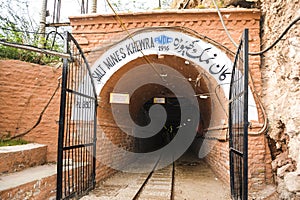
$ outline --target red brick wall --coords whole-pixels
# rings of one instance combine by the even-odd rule
[[[253,191],[257,191],[261,189],[264,185],[268,184],[273,183],[272,173],[271,162],[271,157],[265,136],[263,134],[258,136],[251,134],[255,134],[256,133],[250,131],[249,134],[249,138],[248,145],[249,143],[248,158],[249,186],[249,188],[253,190]]]
[[[61,69],[55,69],[54,67],[44,66],[13,60],[0,60],[0,112],[1,119],[0,122],[0,133],[5,134],[9,134],[12,136],[21,134],[34,126],[38,119],[42,111],[58,86],[58,79],[61,73]],[[38,126],[22,138],[28,141],[48,145],[47,161],[51,162],[56,160],[57,144],[58,127],[60,96],[60,89],[59,89],[44,114]]]
[[[225,184],[226,182],[228,186],[229,184],[230,179],[229,172],[229,147],[228,142],[217,141],[208,141],[210,144],[214,146],[207,157],[205,159],[210,166],[214,166],[212,168],[215,173],[216,173],[217,177],[221,179]]]
[[[0,101],[0,114],[1,118],[0,123],[0,132],[2,136],[9,134],[13,136],[21,134],[31,128],[37,121],[42,111],[58,86],[58,79],[61,75],[61,68],[57,69],[53,67],[38,65],[15,60],[0,60]],[[44,113],[41,121],[35,128],[22,138],[28,141],[47,145],[47,162],[55,162],[57,158],[58,124],[59,116],[60,96],[61,90],[59,89],[56,93],[53,99]],[[103,157],[111,159],[112,153],[108,147],[108,144],[101,140],[101,128],[99,125],[98,132],[97,155],[101,155],[97,160],[97,178],[98,180],[108,176],[114,172],[114,170],[105,166],[101,163]],[[132,148],[130,138],[124,136],[120,130],[116,127],[107,126],[105,131],[110,139],[112,139],[113,143]],[[112,159],[122,160],[122,154]],[[101,125],[108,123],[102,121]],[[102,111],[102,114],[108,115]]]

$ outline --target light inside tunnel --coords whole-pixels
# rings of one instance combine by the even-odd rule
[[[154,98],[165,98],[165,103],[158,104],[167,111],[167,119],[163,127],[154,135],[148,138],[140,138],[132,136],[128,136],[134,141],[134,148],[129,149],[134,152],[145,152],[154,151],[167,144],[170,139],[166,139],[164,135],[166,132],[171,134],[173,138],[179,128],[184,124],[180,122],[180,109],[178,109],[178,99],[182,99],[186,102],[183,109],[191,109],[194,107],[188,104],[190,98],[182,96],[177,96],[168,88],[158,84],[149,84],[138,87],[130,97],[129,111],[131,119],[137,124],[141,126],[146,126],[149,122],[149,110],[151,106],[155,105]],[[186,80],[190,84],[194,91],[194,96],[196,96],[200,114],[200,119],[195,128],[194,129],[198,132],[194,140],[203,140],[204,134],[210,132],[211,127],[220,125],[226,117],[225,109],[220,104],[226,99],[224,94],[218,90],[217,84],[210,78],[200,66],[195,65],[190,62],[188,66],[185,59],[179,57],[168,55],[164,55],[164,58],[158,58],[155,54],[147,57],[152,62],[158,64],[163,64],[173,68],[183,75]],[[114,118],[110,110],[112,105],[108,103],[109,101],[109,94],[117,91],[114,91],[116,82],[125,74],[132,69],[138,66],[145,64],[145,59],[139,58],[128,63],[115,73],[106,84],[100,95],[102,100],[101,102],[98,116],[100,124],[106,130],[111,128],[105,127],[108,122],[114,122]],[[193,142],[193,144],[195,151],[199,151],[202,142]],[[124,131],[119,130],[118,134],[125,135]],[[126,144],[119,144],[121,146],[126,149]],[[143,79],[143,77],[136,76],[136,79]],[[120,108],[126,105],[115,105]],[[215,92],[221,93],[216,96]],[[113,128],[117,127],[116,123]],[[121,92],[126,92],[126,90]]]

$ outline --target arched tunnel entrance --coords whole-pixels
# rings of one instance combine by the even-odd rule
[[[143,58],[139,58],[125,65],[122,71],[116,73],[108,83],[113,85],[114,80],[118,79],[125,73],[130,73],[130,69],[144,64],[148,65],[149,73],[155,73],[150,65],[157,64],[163,64],[174,69],[183,75],[187,82],[190,84],[194,91],[194,99],[196,96],[198,109],[191,102],[189,96],[182,94],[182,96],[176,96],[171,90],[165,86],[153,83],[149,83],[141,86],[136,90],[133,93],[130,98],[129,109],[130,116],[135,123],[140,126],[147,126],[150,122],[149,112],[151,107],[158,104],[164,107],[167,114],[167,119],[157,134],[147,138],[135,138],[135,147],[134,152],[145,152],[154,151],[161,148],[165,145],[169,143],[172,138],[174,138],[179,128],[183,126],[181,119],[181,110],[183,109],[189,113],[196,112],[200,112],[200,118],[198,123],[195,125],[200,127],[199,128],[197,137],[200,137],[204,130],[208,128],[211,118],[211,100],[209,97],[210,91],[204,78],[199,78],[199,74],[203,74],[205,73],[200,67],[188,62],[182,58],[170,55],[159,56],[155,55],[149,55],[146,60]],[[104,93],[112,93],[115,91],[107,91],[104,86]],[[128,93],[125,87],[121,93]],[[196,94],[202,94],[201,98],[197,97]],[[179,100],[180,98],[184,105],[180,105]],[[151,60],[151,64],[147,63],[147,60]],[[131,84],[136,84],[133,79]],[[138,78],[139,74],[134,75]],[[198,129],[195,126],[193,130]],[[105,102],[109,102],[108,98]],[[154,117],[158,118],[161,116],[156,116]],[[122,105],[118,105],[117,106],[122,107]]]
[[[208,164],[222,181],[229,184],[230,174],[229,170],[228,119],[229,84],[231,79],[232,61],[228,58],[232,55],[225,50],[214,45],[192,34],[166,29],[155,29],[155,31],[150,30],[133,33],[132,38],[124,39],[104,52],[92,66],[92,75],[96,84],[96,91],[99,96],[98,119],[97,161],[98,177],[109,176],[106,169],[114,169],[119,171],[139,173],[151,171],[153,166],[148,166],[148,162],[153,164],[158,160],[164,160],[163,168],[180,158],[187,152],[193,153],[195,160],[203,159]],[[257,120],[257,109],[251,93],[248,110],[251,115],[249,119]]]
[[[223,132],[219,131],[210,130],[211,127],[218,127],[226,123],[226,114],[224,106],[226,103],[226,98],[221,89],[219,89],[218,85],[202,67],[183,58],[173,55],[148,55],[146,59],[144,57],[140,57],[127,63],[111,76],[101,91],[100,95],[101,99],[98,111],[98,120],[103,131],[113,142],[116,145],[136,153],[146,153],[158,150],[169,144],[183,126],[186,126],[190,121],[194,122],[191,128],[193,137],[187,149],[191,151],[198,157],[205,157],[218,139],[224,137]],[[193,94],[187,94],[183,89],[181,95],[175,94],[172,90],[172,83],[162,85],[149,81],[149,83],[139,86],[139,79],[146,79],[147,77],[135,72],[132,78],[127,80],[117,87],[118,81],[125,75],[132,72],[132,70],[141,66],[145,66],[148,72],[160,77],[169,76],[173,74],[167,74],[161,66],[165,66],[174,69],[183,76],[170,79],[176,82],[182,79],[192,88]],[[159,129],[155,129],[156,132],[149,137],[142,137],[136,136],[136,130],[129,121],[132,120],[134,124],[143,127],[147,127],[151,121],[150,112],[151,106],[159,105],[163,107],[166,112],[166,119],[164,123],[159,125]],[[112,99],[112,94],[120,94],[125,95],[130,93],[130,101],[114,103]],[[187,112],[189,116],[186,120],[182,120],[181,111]],[[123,120],[116,122],[116,117],[121,115],[127,112],[128,116],[121,117]],[[202,145],[206,137],[209,138],[214,138],[214,140],[205,140],[206,145]],[[151,119],[160,118],[160,115],[154,115]],[[111,137],[122,138],[116,141]],[[198,115],[197,119],[193,119],[194,114]],[[130,91],[133,86],[138,89]],[[113,132],[113,136],[109,134]],[[195,99],[192,102],[191,98]],[[127,108],[129,112],[125,111]]]
[[[117,170],[122,172],[122,170],[136,173],[140,171],[144,172],[142,165],[147,165],[149,160],[152,164],[156,162],[156,158],[147,155],[160,150],[169,145],[179,133],[180,129],[193,120],[194,112],[198,112],[197,122],[192,124],[192,134],[185,132],[187,139],[192,135],[192,139],[184,151],[182,151],[178,157],[172,161],[176,161],[176,165],[174,189],[177,199],[188,196],[192,193],[192,199],[196,198],[200,191],[201,195],[206,195],[207,188],[214,189],[220,191],[218,198],[229,194],[229,186],[220,181],[216,181],[217,176],[211,169],[208,164],[204,159],[209,153],[211,149],[217,143],[218,135],[222,135],[220,130],[214,131],[209,128],[213,126],[217,128],[217,124],[226,119],[226,114],[222,107],[223,102],[225,105],[226,98],[224,94],[217,89],[217,84],[202,67],[183,58],[172,55],[166,55],[162,56],[154,55],[148,55],[146,59],[142,57],[136,59],[129,62],[112,75],[103,88],[100,94],[101,99],[98,111],[98,120],[103,133],[111,140],[114,145],[127,151],[139,154],[145,154],[146,159],[133,165],[135,159],[128,158],[125,154],[120,153],[116,153],[110,148],[110,158],[118,162]],[[139,86],[131,93],[131,88],[136,84],[140,84],[139,79],[147,79],[139,73],[134,74],[135,80],[128,79],[119,87],[118,82],[128,73],[141,66],[146,66],[147,73],[154,73],[154,76],[170,76],[172,75],[160,68],[161,64],[171,68],[179,72],[187,83],[189,84],[193,91],[192,95],[187,94],[183,90],[180,96],[172,91],[172,83],[162,85],[149,81],[149,83]],[[129,125],[129,117],[137,125],[141,127],[147,127],[153,119],[163,117],[160,115],[151,115],[151,107],[161,105],[166,112],[166,121],[156,129],[154,134],[149,137],[138,137],[136,131],[140,131]],[[115,103],[111,94],[130,94],[130,99]],[[115,120],[116,116],[126,112],[128,108],[129,114],[122,118],[126,120],[120,122]],[[104,145],[97,154],[101,157],[109,148]],[[189,114],[187,120],[182,120],[182,109]],[[199,178],[191,176],[191,170],[198,174]],[[180,149],[181,142],[179,142],[177,147],[172,148],[173,151]],[[193,189],[195,183],[199,185],[199,190]],[[161,166],[162,171],[170,168],[168,166]],[[153,67],[153,66],[162,74],[157,75]],[[201,186],[201,182],[206,182],[206,187]],[[192,98],[196,99],[196,104],[194,106]],[[104,184],[101,188],[111,187]],[[115,175],[111,180],[119,182],[119,179],[114,180]],[[109,166],[115,167],[116,165],[109,163]],[[220,93],[218,95],[214,94],[216,90]],[[103,162],[104,156],[98,160]],[[215,195],[209,194],[208,199]],[[131,168],[119,167],[125,165]],[[206,138],[215,138],[215,140],[205,139]],[[157,171],[162,174],[166,175],[159,170]],[[108,181],[106,184],[113,184]],[[102,142],[104,138],[100,136]],[[165,162],[169,162],[168,157]],[[175,78],[174,81],[180,81]],[[151,60],[151,64],[147,63]],[[155,190],[151,192],[155,194]]]
[[[190,103],[190,97],[175,94],[173,90],[163,84],[151,83],[140,85],[128,94],[129,88],[134,88],[134,84],[124,83],[122,90],[117,90],[116,86],[121,78],[133,70],[145,65],[150,65],[145,71],[150,74],[156,74],[163,79],[169,74],[161,70],[160,65],[166,66],[179,72],[189,84],[198,102],[187,107],[198,107],[199,121],[194,123],[194,133],[197,129],[199,134],[194,134],[188,146],[197,159],[203,158],[218,176],[222,180],[229,184],[230,175],[229,168],[228,116],[229,88],[231,77],[234,47],[230,47],[224,32],[217,30],[219,18],[215,12],[196,12],[138,13],[122,14],[124,26],[120,26],[113,15],[99,15],[84,17],[71,17],[71,24],[80,44],[87,53],[88,60],[91,65],[91,72],[96,88],[96,92],[99,98],[97,139],[96,178],[97,182],[113,174],[116,170],[121,170],[133,160],[127,158],[128,152],[135,153],[144,154],[147,159],[151,161],[151,153],[171,144],[174,138],[169,143],[163,136],[162,131],[169,131],[178,138],[178,132],[183,124],[190,121],[178,120],[179,112],[177,108],[178,103],[182,102],[182,110],[186,101]],[[257,152],[267,152],[264,135],[260,133],[260,127],[264,126],[262,112],[258,99],[254,100],[252,93],[249,93],[249,104],[248,111],[252,134],[249,138],[249,181],[249,188],[255,186],[258,181],[264,183],[270,168],[270,163],[265,164],[268,158],[264,156],[257,156]],[[259,12],[244,11],[225,11],[230,17],[226,20],[237,33],[247,26],[251,29],[251,37],[250,46],[253,51],[259,50],[260,41],[258,32],[259,28]],[[149,127],[150,119],[158,118],[151,116],[151,108],[163,108],[169,112],[159,130],[155,130],[156,134],[144,138],[131,122],[141,127]],[[260,60],[252,57],[250,64],[250,75],[254,76],[253,82],[248,86],[254,94],[261,90],[260,69],[259,70]],[[150,76],[143,74],[142,76],[136,75],[130,79],[137,81],[148,80]],[[118,116],[124,116],[121,111],[127,111],[122,124],[114,118]],[[78,110],[85,113],[86,107]],[[159,118],[163,118],[165,112],[162,112]],[[130,33],[123,31],[125,26]],[[235,39],[238,40],[239,34],[235,34]],[[248,13],[241,18],[243,12]],[[181,142],[185,142],[183,136]]]

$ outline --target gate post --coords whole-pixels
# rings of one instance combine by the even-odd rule
[[[63,170],[63,143],[65,124],[65,119],[66,99],[67,78],[68,74],[68,58],[63,58],[62,78],[61,89],[61,94],[60,113],[59,122],[58,141],[57,162],[57,182],[56,195],[56,199],[58,200],[62,199],[62,176]],[[69,34],[65,33],[65,52],[67,52],[68,46],[68,35]]]
[[[65,41],[65,51],[73,57],[69,58],[65,58],[63,61],[61,98],[60,111],[58,138],[57,167],[57,200],[75,198],[79,198],[95,187],[95,176],[97,128],[97,96],[89,65],[79,45],[75,39],[70,33],[66,32]]]
[[[248,62],[248,29],[245,29],[236,54],[234,63],[233,68],[230,86],[229,103],[229,150],[230,172],[230,179],[231,195],[232,199],[237,200],[248,200],[248,123]]]
[[[248,62],[249,64],[248,55],[249,48],[248,45],[248,29],[245,29],[243,35],[244,35],[243,39],[244,47],[244,56],[243,54],[244,62],[244,114],[243,118],[244,122],[244,142],[243,140],[244,146],[243,150],[244,156],[244,170],[243,168],[244,176],[244,196],[245,200],[249,199],[248,198],[248,128],[249,124],[248,119],[248,87],[249,69]]]

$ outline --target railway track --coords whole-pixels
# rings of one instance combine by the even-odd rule
[[[217,179],[213,171],[211,170],[206,162],[202,160],[198,160],[192,156],[187,155],[187,157],[178,160],[174,163],[161,169],[156,169],[159,163],[154,164],[157,160],[152,162],[144,163],[145,167],[148,163],[150,169],[155,169],[148,173],[137,173],[119,172],[105,180],[97,187],[81,200],[160,200],[189,199],[194,200],[203,199],[212,200],[216,199],[221,200],[230,200],[230,192],[229,188]],[[164,162],[161,159],[160,162]]]
[[[164,168],[156,170],[150,172],[147,177],[141,185],[132,200],[173,200],[174,198],[174,191],[175,169],[175,165],[174,163]]]

